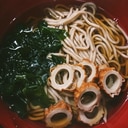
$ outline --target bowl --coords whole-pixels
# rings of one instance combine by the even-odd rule
[[[3,40],[5,36],[12,31],[15,25],[24,21],[27,17],[31,16],[35,16],[39,17],[42,16],[42,12],[45,7],[53,7],[57,4],[64,4],[68,5],[72,4],[76,4],[78,5],[84,2],[94,2],[100,9],[101,10],[119,24],[126,34],[128,34],[128,23],[127,25],[128,19],[127,14],[128,10],[127,5],[128,5],[128,1],[126,0],[118,1],[120,0],[112,0],[114,1],[108,0],[67,0],[69,1],[61,0],[38,0],[34,1],[28,0],[11,0],[9,1],[1,1],[0,4],[0,19],[1,23],[0,26],[1,30],[0,33],[0,41],[1,45]],[[123,94],[112,103],[110,104],[110,108],[107,120],[107,122],[100,122],[99,124],[92,126],[87,126],[85,127],[90,128],[120,128],[122,127],[127,128],[128,126],[127,119],[128,115],[128,111],[127,90],[123,92]],[[19,117],[16,113],[10,110],[7,104],[3,101],[1,96],[0,105],[0,127],[3,128],[46,128],[45,124],[43,122],[33,121],[32,121],[28,119],[23,119]],[[68,127],[73,128],[82,128],[86,126],[82,123],[77,123],[73,122],[73,124]]]

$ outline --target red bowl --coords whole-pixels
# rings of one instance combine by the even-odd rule
[[[44,7],[49,6],[55,6],[53,5],[60,3],[67,4],[77,4],[83,2],[90,1],[94,2],[98,6],[103,9],[115,20],[116,20],[126,33],[128,34],[128,18],[127,14],[128,10],[127,6],[128,4],[128,0],[79,0],[67,0],[69,1],[63,0],[38,0],[34,1],[30,0],[3,0],[5,1],[0,1],[0,29],[1,27],[0,35],[0,39],[2,39],[8,30],[13,26],[15,22],[19,22],[24,19],[30,15],[37,15],[41,16],[41,11]],[[128,128],[127,118],[128,116],[128,106],[127,95],[127,91],[126,91],[121,98],[117,106],[114,105],[112,109],[110,111],[108,119],[106,123],[101,123],[97,125],[92,127],[87,127],[90,128]],[[0,100],[0,128],[45,128],[45,124],[38,122],[33,122],[27,119],[22,119],[15,113],[9,110],[8,105],[4,104],[2,100]],[[74,128],[81,128],[86,127],[82,124],[78,124],[78,123],[71,126],[69,127]]]

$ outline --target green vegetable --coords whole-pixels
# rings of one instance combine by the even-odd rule
[[[7,37],[0,51],[0,93],[3,97],[4,100],[10,105],[13,110],[17,112],[20,116],[25,117],[27,113],[26,106],[27,102],[31,102],[34,104],[39,105],[43,107],[47,107],[54,102],[45,94],[44,87],[47,83],[47,79],[49,76],[49,72],[50,68],[58,64],[64,63],[65,59],[64,58],[52,55],[50,59],[46,58],[47,55],[52,52],[58,52],[62,47],[61,40],[63,40],[67,35],[67,33],[63,30],[48,27],[46,22],[43,21],[38,24],[36,28],[32,29],[32,28],[25,25],[21,25],[17,27],[17,29]]]

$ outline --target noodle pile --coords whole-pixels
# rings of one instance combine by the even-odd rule
[[[127,36],[119,26],[117,23],[110,19],[106,17],[102,14],[97,12],[95,3],[84,3],[82,6],[78,7],[69,7],[69,8],[63,5],[57,5],[54,9],[46,8],[46,13],[48,17],[47,17],[43,19],[47,22],[50,27],[60,28],[61,29],[65,29],[68,33],[69,31],[69,37],[64,40],[63,43],[63,48],[61,52],[62,54],[66,55],[67,59],[67,63],[77,63],[81,61],[86,58],[98,65],[107,64],[105,65],[113,66],[115,67],[117,71],[122,71],[120,70],[124,67],[128,68],[125,60],[128,59],[128,46],[125,46],[126,42],[128,38]],[[127,78],[128,72],[128,70],[127,69],[124,76],[125,74]],[[120,59],[123,58],[123,60]]]
[[[50,53],[60,56],[64,56],[66,59],[66,63],[74,65],[79,63],[86,59],[90,61],[96,65],[96,66],[105,65],[109,67],[113,67],[117,71],[127,80],[128,76],[128,46],[125,46],[128,39],[127,35],[125,33],[116,22],[104,16],[104,15],[97,11],[97,7],[94,3],[88,2],[89,3],[85,3],[80,6],[73,6],[69,7],[62,5],[56,5],[55,8],[46,8],[45,11],[46,17],[42,19],[47,22],[49,27],[57,28],[66,30],[69,34],[69,36],[62,42],[63,46],[59,53]],[[61,94],[55,89],[50,86],[46,86],[45,89],[46,94],[57,103],[60,101],[65,100],[65,102],[71,105],[72,110],[74,114],[74,116],[77,116],[78,112],[77,111],[78,108],[75,106],[74,101],[73,92],[67,91],[61,92]],[[44,110],[39,107],[39,111],[44,112]],[[43,119],[44,119],[44,115],[39,116]],[[29,118],[34,120],[38,119],[37,117],[35,118],[37,119]],[[31,114],[35,112],[31,112],[30,114]]]

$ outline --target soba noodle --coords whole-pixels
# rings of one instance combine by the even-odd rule
[[[94,63],[98,65],[103,64],[111,65],[111,62],[113,66],[117,67],[118,72],[121,68],[120,66],[119,68],[120,62],[120,57],[123,57],[125,62],[125,59],[128,59],[127,51],[128,47],[128,46],[125,46],[128,37],[127,36],[117,23],[101,14],[97,12],[95,4],[88,2],[90,3],[85,3],[80,7],[66,7],[63,5],[57,5],[54,9],[46,8],[44,12],[48,15],[45,19],[50,27],[54,27],[64,29],[69,32],[70,36],[63,41],[63,48],[61,52],[62,53],[71,55],[70,56],[70,61],[74,63],[78,63],[79,62],[85,58],[87,58],[94,62]]]
[[[56,5],[55,8],[46,8],[44,11],[46,15],[46,17],[42,19],[47,22],[49,27],[57,28],[66,30],[69,34],[69,36],[62,42],[63,46],[59,53],[52,53],[50,54],[55,54],[59,56],[64,56],[66,59],[66,63],[69,64],[74,65],[80,63],[82,60],[87,59],[96,65],[96,66],[105,65],[116,68],[115,69],[115,70],[122,74],[124,78],[128,78],[128,46],[125,46],[128,39],[127,35],[125,33],[117,23],[109,18],[108,18],[99,12],[95,4],[90,2],[86,2],[88,3],[85,3],[80,6],[74,6],[68,7],[64,5]],[[75,116],[79,113],[77,111],[78,109],[73,100],[74,100],[73,92],[63,92],[59,93],[58,90],[51,88],[53,87],[47,86],[49,87],[45,87],[46,94],[55,101],[56,104],[59,101],[64,100],[69,104],[70,104],[74,114]],[[66,75],[65,77],[65,81],[67,79]],[[43,114],[42,113],[41,117],[43,118]],[[39,110],[43,110],[41,109],[39,108]],[[123,70],[124,74],[122,72]]]

